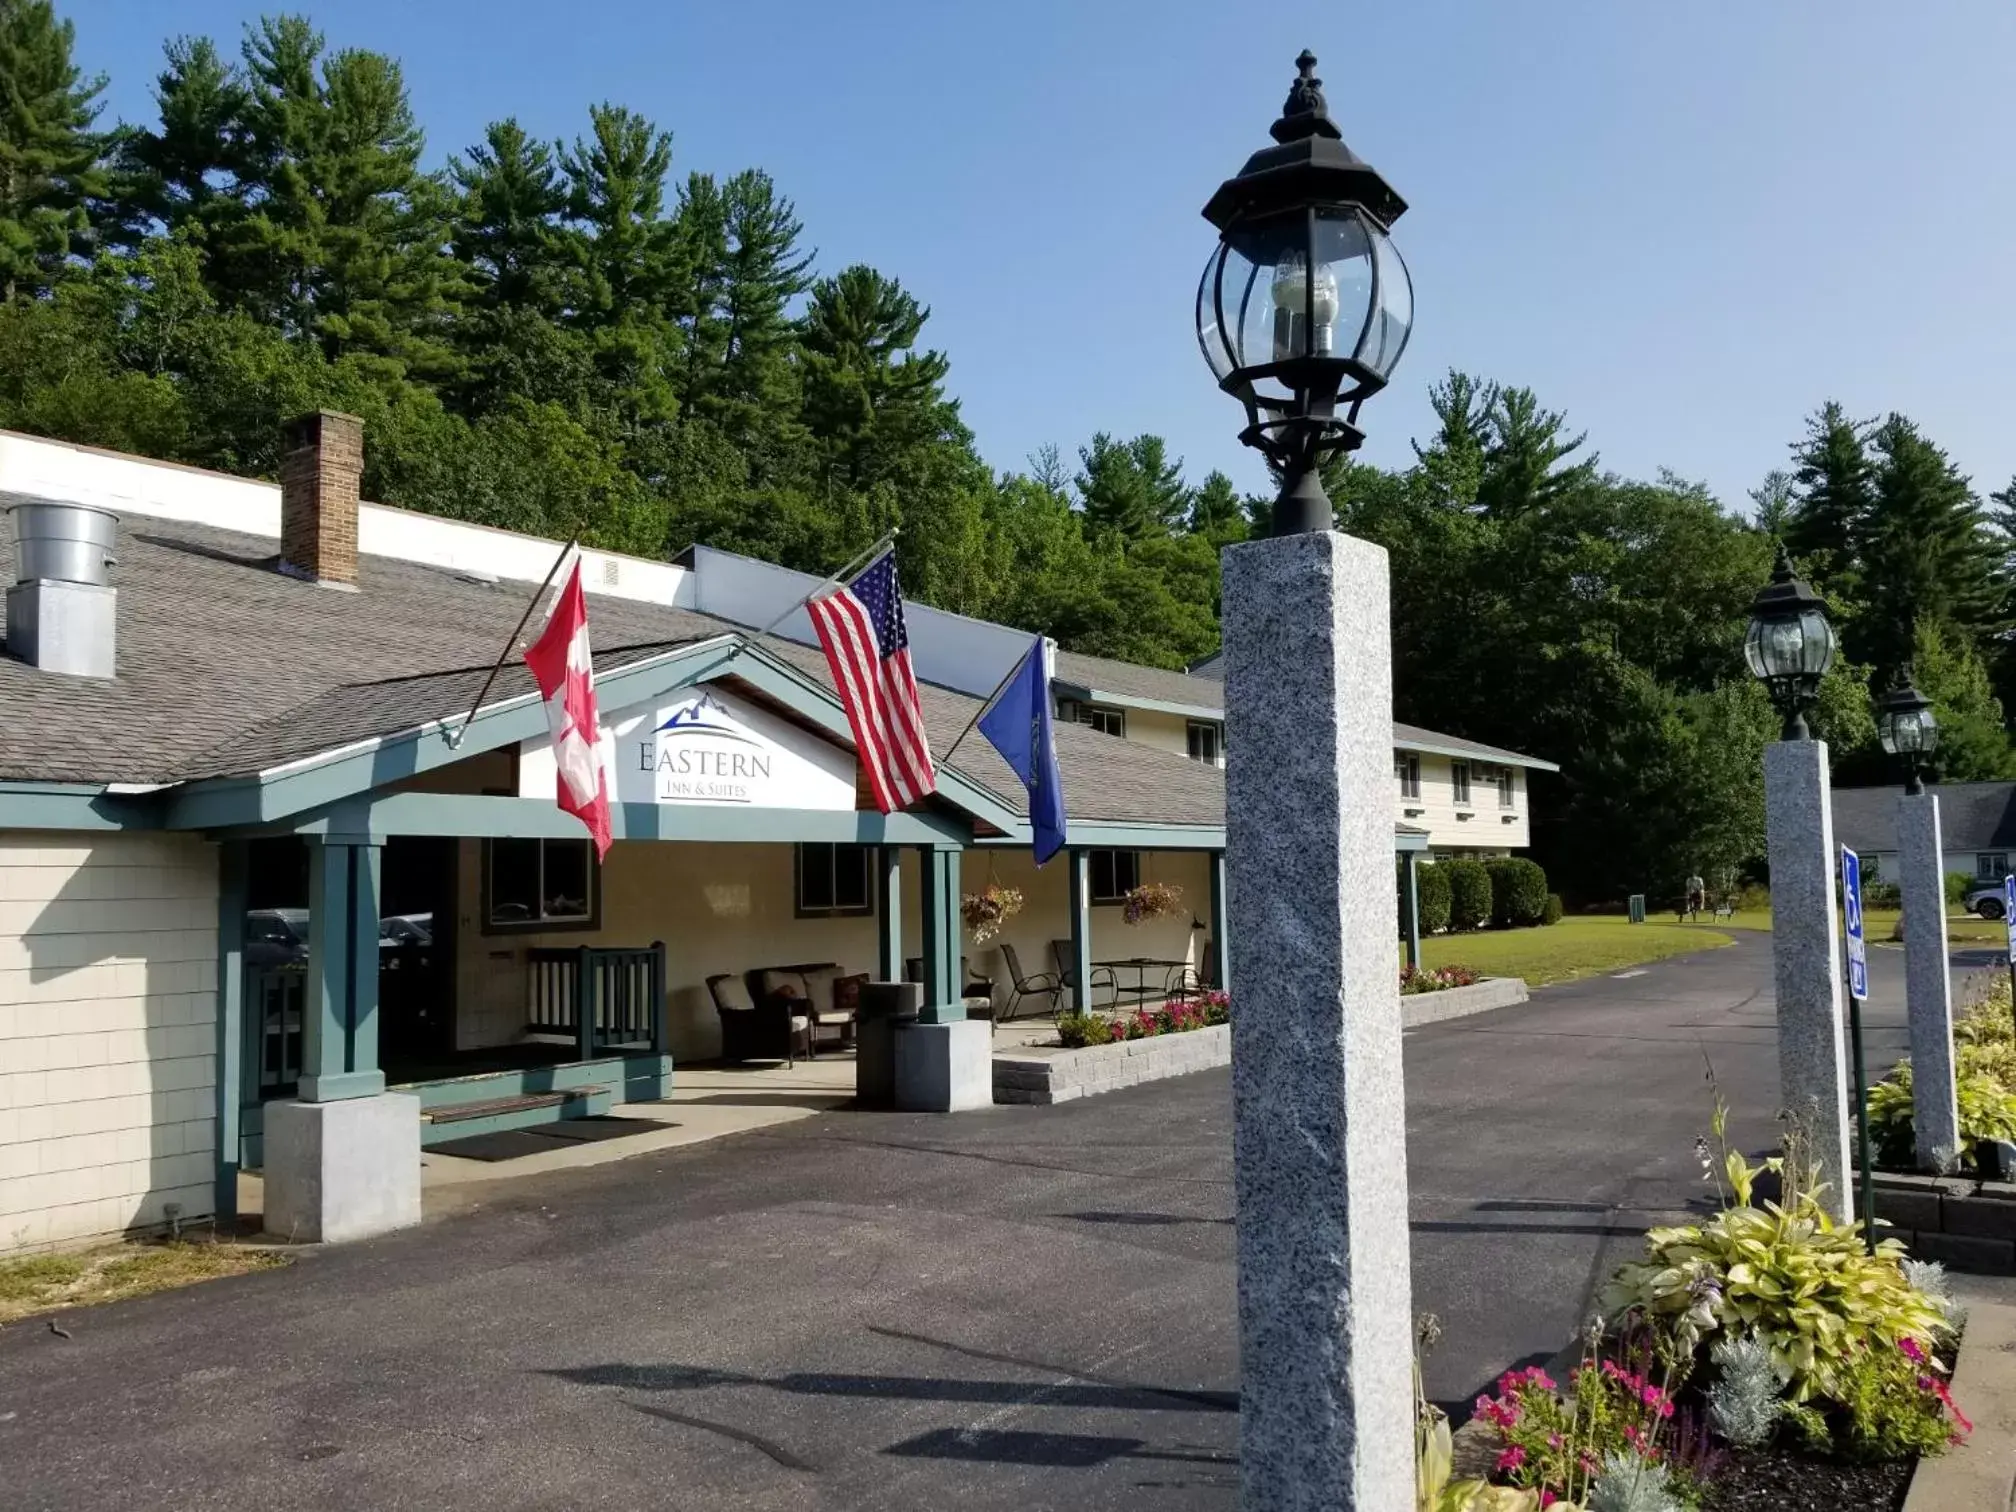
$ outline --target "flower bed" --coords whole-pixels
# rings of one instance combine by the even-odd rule
[[[2016,1023],[2012,1023],[2009,980],[1998,970],[1971,995],[1976,1001],[1954,1023],[1956,1095],[1961,1143],[1950,1162],[1990,1178],[2000,1175],[2000,1167],[1990,1148],[1997,1142],[2016,1141]],[[1914,1105],[1911,1064],[1908,1058],[1898,1062],[1887,1078],[1868,1088],[1866,1104],[1877,1165],[1887,1171],[1917,1172],[1912,1123]]]
[[[1165,1034],[1187,1032],[1226,1023],[1229,1018],[1229,996],[1223,991],[1211,991],[1194,998],[1171,999],[1156,1007],[1144,1005],[1127,1014],[1109,1018],[1098,1014],[1061,1013],[1056,1021],[1061,1044],[1072,1049],[1148,1038]]]
[[[1972,1428],[1947,1382],[1962,1318],[1937,1264],[1908,1260],[1894,1238],[1868,1249],[1858,1225],[1834,1223],[1805,1169],[1799,1131],[1788,1131],[1786,1157],[1755,1167],[1723,1143],[1725,1116],[1718,1104],[1713,1125],[1720,1161],[1702,1139],[1696,1149],[1722,1200],[1719,1211],[1697,1223],[1648,1232],[1645,1259],[1621,1267],[1604,1291],[1564,1390],[1545,1369],[1510,1371],[1477,1405],[1465,1438],[1487,1440],[1490,1481],[1455,1482],[1446,1424],[1417,1394],[1416,1448],[1422,1508],[1435,1512],[1740,1512],[1761,1509],[1894,1510],[1916,1460],[1965,1441]],[[1760,1205],[1752,1197],[1767,1170],[1781,1177],[1783,1199]]]
[[[1403,966],[1400,970],[1400,991],[1403,996],[1435,992],[1476,985],[1481,979],[1479,973],[1467,967],[1453,966],[1431,969]]]

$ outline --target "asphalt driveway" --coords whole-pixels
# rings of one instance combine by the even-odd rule
[[[512,1184],[479,1210],[273,1271],[69,1316],[65,1340],[35,1321],[0,1332],[0,1504],[10,1508],[572,1508],[1229,1509],[1235,1504],[1236,1388],[1229,1077],[1219,1070],[1051,1109],[1004,1107],[956,1118],[842,1112],[738,1138]],[[1703,1065],[1710,1061],[1747,1144],[1768,1144],[1776,1080],[1766,936],[1626,975],[1544,990],[1530,1006],[1411,1032],[1407,1054],[1416,1305],[1443,1316],[1448,1339],[1428,1367],[1431,1394],[1462,1402],[1508,1364],[1550,1353],[1574,1328],[1601,1276],[1637,1247],[1644,1226],[1684,1212],[1701,1194],[1691,1146],[1710,1106]],[[1900,956],[1877,951],[1871,1066],[1901,1048]]]

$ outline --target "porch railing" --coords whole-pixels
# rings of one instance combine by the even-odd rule
[[[297,964],[248,968],[245,973],[247,1007],[246,1020],[254,1035],[253,1053],[260,1099],[291,1096],[301,1075],[306,977],[305,966]]]
[[[575,1037],[583,1060],[618,1050],[664,1052],[665,948],[661,941],[644,948],[529,949],[527,1032]]]

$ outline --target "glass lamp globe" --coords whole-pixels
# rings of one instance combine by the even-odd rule
[[[1834,662],[1837,643],[1822,600],[1794,572],[1781,542],[1772,579],[1755,597],[1744,649],[1750,671],[1765,685],[1773,703],[1785,720],[1784,739],[1807,739],[1804,715],[1818,697],[1821,681]]]

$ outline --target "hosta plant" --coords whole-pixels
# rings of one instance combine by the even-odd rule
[[[1969,1161],[1976,1159],[1981,1142],[2016,1141],[2016,1095],[2000,1075],[1985,1066],[2012,1059],[2010,1045],[1960,1046],[1957,1058],[1956,1092],[1961,1140],[1960,1157]],[[1915,1160],[1913,1126],[1914,1096],[1910,1061],[1900,1061],[1887,1079],[1868,1088],[1867,1105],[1871,1135],[1876,1144],[1878,1164],[1895,1169],[1911,1169]]]
[[[1646,1237],[1646,1260],[1622,1266],[1605,1289],[1601,1303],[1612,1316],[1635,1312],[1669,1330],[1689,1350],[1724,1334],[1753,1334],[1787,1375],[1790,1400],[1800,1404],[1817,1395],[1838,1400],[1858,1349],[1907,1340],[1929,1351],[1948,1330],[1938,1304],[1908,1283],[1901,1268],[1903,1248],[1894,1238],[1867,1252],[1857,1224],[1837,1224],[1818,1200],[1819,1189],[1788,1178],[1786,1203],[1753,1203],[1755,1181],[1767,1169],[1785,1171],[1780,1160],[1752,1167],[1738,1151],[1726,1151],[1724,1164],[1733,1203],[1700,1224],[1653,1229]]]

